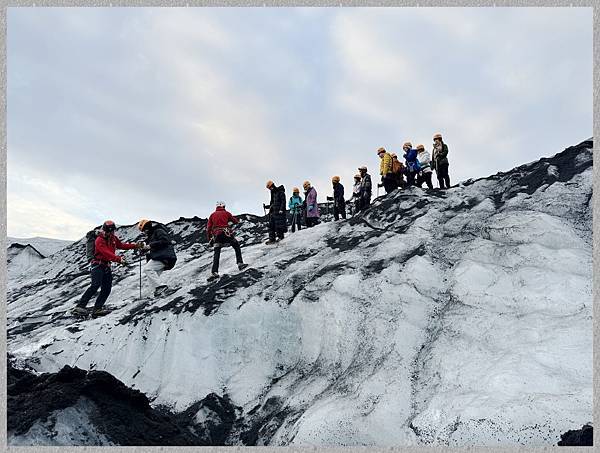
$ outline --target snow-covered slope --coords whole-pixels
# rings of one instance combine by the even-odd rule
[[[7,237],[7,247],[12,244],[31,245],[45,257],[49,256],[73,243],[73,241],[64,240],[40,237],[26,238],[17,238]]]
[[[10,277],[13,277],[25,271],[45,258],[36,248],[28,244],[24,245],[18,243],[14,243],[7,247],[7,269]]]
[[[35,238],[22,239],[7,237],[7,267],[9,278],[13,278],[24,272],[42,260],[72,243],[72,241],[68,241],[46,238],[35,237]]]
[[[211,285],[206,283],[212,257],[204,237],[205,219],[180,219],[168,225],[177,239],[178,264],[164,278],[175,291],[162,299],[138,302],[138,267],[116,268],[115,285],[108,303],[118,308],[105,318],[77,322],[66,314],[89,284],[83,240],[71,245],[8,284],[8,349],[17,361],[39,371],[58,371],[65,365],[108,372],[151,398],[153,405],[165,405],[180,413],[212,393],[228,398],[240,411],[225,444],[313,445],[555,445],[563,433],[592,421],[592,207],[592,143],[588,141],[555,155],[488,178],[466,182],[445,192],[410,189],[379,198],[365,214],[291,234],[276,247],[263,246],[267,230],[263,219],[246,215],[238,233],[249,268],[238,274],[231,249],[222,252],[221,272],[232,274]],[[134,226],[119,229],[122,239],[139,239]],[[199,409],[195,419],[204,421],[207,413]]]

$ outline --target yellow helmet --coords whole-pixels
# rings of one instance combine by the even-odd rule
[[[149,221],[148,219],[143,219],[138,222],[137,226],[140,231],[144,231],[143,230],[145,226]]]
[[[272,188],[270,187],[273,186],[274,182],[272,180],[268,180],[266,184],[266,188],[268,189]]]
[[[304,181],[303,186],[303,187],[305,190],[309,188],[310,188],[311,185],[309,181]]]
[[[333,176],[332,178],[332,182],[337,183],[341,182],[340,181],[340,177],[338,176]]]

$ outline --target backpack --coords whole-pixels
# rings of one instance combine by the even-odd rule
[[[89,263],[90,262],[95,258],[95,241],[98,235],[98,231],[96,230],[90,230],[86,235],[86,257]]]

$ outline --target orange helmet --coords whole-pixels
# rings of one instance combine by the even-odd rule
[[[340,177],[338,176],[333,176],[332,178],[332,182],[335,183],[339,183],[340,181]]]
[[[143,219],[138,222],[137,226],[140,231],[144,231],[143,230],[145,226],[149,221],[148,219]]]

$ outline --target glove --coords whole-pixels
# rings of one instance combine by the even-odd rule
[[[126,259],[125,257],[121,257],[121,260],[119,262],[120,265],[127,266],[129,265],[129,263]]]
[[[146,246],[145,242],[143,241],[139,241],[141,242],[137,242],[136,247],[136,248],[140,249],[144,249]]]

